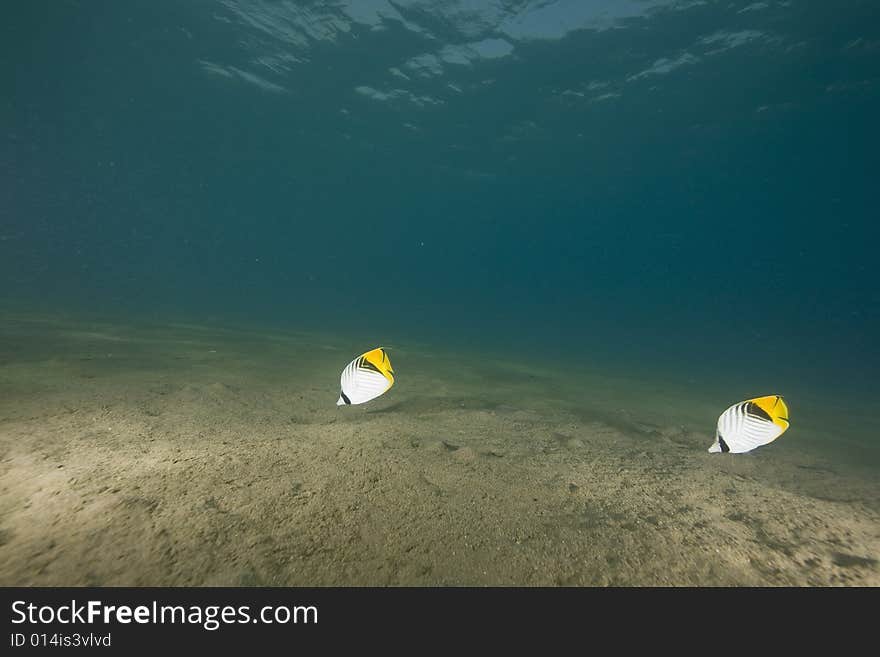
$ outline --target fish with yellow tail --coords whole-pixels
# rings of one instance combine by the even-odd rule
[[[777,395],[772,395],[747,400],[733,405],[721,414],[718,420],[715,441],[708,450],[711,453],[745,453],[774,441],[790,427],[789,410],[783,398]]]
[[[390,389],[394,383],[394,372],[388,355],[383,347],[377,347],[352,360],[345,368],[342,373],[340,382],[341,388],[337,406],[362,404],[382,395]]]

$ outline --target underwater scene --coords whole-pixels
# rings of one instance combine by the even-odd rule
[[[880,157],[880,1],[868,0],[33,0],[8,4],[0,31],[0,586],[880,586],[880,453],[876,375],[880,372],[877,184]]]

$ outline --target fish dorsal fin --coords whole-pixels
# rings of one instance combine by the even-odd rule
[[[789,424],[789,414],[787,405],[783,397],[778,395],[772,395],[749,400],[750,405],[754,408],[758,409],[765,414],[766,418],[784,430],[788,428]]]

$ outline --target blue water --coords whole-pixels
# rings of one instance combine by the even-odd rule
[[[699,380],[757,381],[754,395],[797,390],[871,406],[878,363],[877,205],[880,99],[880,1],[659,1],[343,0],[334,2],[33,0],[5,6],[0,36],[0,301],[5,309],[255,323],[423,342],[443,342],[617,368],[693,374]]]

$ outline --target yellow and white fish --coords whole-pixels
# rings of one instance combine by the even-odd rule
[[[362,404],[382,395],[390,389],[394,383],[394,374],[390,360],[384,348],[378,347],[361,355],[349,363],[341,374],[341,392],[336,406]]]
[[[718,419],[715,443],[707,450],[711,453],[745,453],[775,440],[789,428],[789,413],[787,405],[781,396],[773,395],[743,401],[728,408]]]

